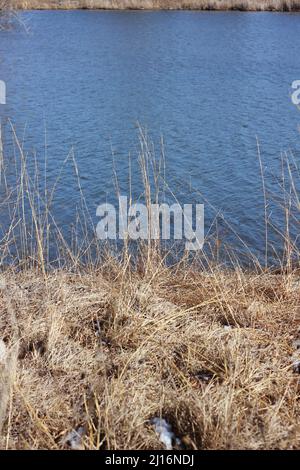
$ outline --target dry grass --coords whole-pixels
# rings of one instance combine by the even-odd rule
[[[234,10],[257,11],[300,11],[300,0],[12,0],[14,7],[22,9],[70,9],[74,8],[105,9],[185,9],[208,10]]]
[[[0,447],[8,449],[69,449],[70,431],[75,430],[81,435],[75,447],[89,449],[163,449],[151,421],[152,417],[162,417],[170,423],[186,449],[295,449],[300,447],[299,363],[293,369],[293,363],[299,359],[300,315],[300,275],[291,263],[296,247],[288,242],[280,274],[275,275],[259,266],[251,273],[241,270],[237,261],[230,271],[218,267],[215,259],[191,262],[184,257],[173,266],[167,266],[158,244],[141,245],[135,257],[126,244],[122,256],[112,256],[109,249],[95,251],[85,229],[91,223],[84,209],[80,244],[68,244],[51,215],[54,188],[42,188],[38,160],[29,166],[21,144],[16,137],[15,176],[12,180],[12,157],[8,161],[1,155],[1,210],[9,214],[10,222],[0,242],[1,265],[0,288]],[[154,199],[147,170],[160,168],[153,159],[145,134],[141,133],[140,163],[147,201]],[[51,241],[56,244],[59,257],[54,268],[49,255]],[[285,189],[289,199],[293,195]],[[70,157],[76,171],[76,162]]]
[[[216,271],[209,274],[186,269],[170,269],[155,264],[146,272],[136,272],[108,258],[101,269],[80,274],[57,271],[44,277],[35,271],[5,273],[6,287],[0,293],[1,334],[11,357],[16,355],[15,327],[18,333],[18,363],[6,370],[6,382],[2,386],[1,402],[6,403],[0,447],[14,449],[69,448],[64,439],[72,429],[85,430],[81,445],[87,449],[163,449],[149,421],[152,417],[161,416],[169,421],[187,449],[295,449],[300,447],[299,375],[292,372],[294,350],[293,343],[299,333],[300,315],[299,295],[300,287],[299,276],[246,275],[239,271],[228,273]],[[16,315],[13,321],[8,306],[10,301]]]

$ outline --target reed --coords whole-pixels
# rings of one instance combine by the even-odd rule
[[[189,10],[230,10],[253,11],[300,11],[300,0],[13,0],[12,3],[15,8],[24,9],[122,9],[148,9]]]
[[[19,17],[16,13],[13,5],[11,1],[7,0],[0,0],[0,31],[1,31],[9,29],[18,22],[19,18]]]
[[[300,283],[297,241],[291,238],[292,223],[297,223],[299,206],[297,188],[298,169],[292,155],[282,155],[282,177],[279,183],[283,196],[278,202],[282,207],[287,225],[279,230],[270,219],[267,184],[263,183],[267,231],[266,252],[273,250],[267,236],[273,228],[281,233],[284,249],[276,272],[254,259],[251,273],[242,268],[234,250],[230,251],[231,269],[224,266],[213,239],[206,240],[211,249],[192,259],[184,255],[172,264],[166,262],[166,252],[158,242],[141,244],[134,253],[126,241],[122,250],[117,253],[113,247],[99,245],[80,183],[80,176],[72,151],[62,165],[72,165],[81,199],[72,239],[67,238],[55,220],[53,204],[62,173],[60,169],[53,185],[47,184],[47,162],[28,157],[12,126],[15,153],[2,159],[0,214],[2,222],[0,248],[1,259],[0,290],[0,447],[8,449],[60,449],[74,448],[97,449],[163,449],[151,420],[155,417],[164,418],[171,424],[183,447],[189,449],[291,449],[299,447],[299,356],[298,352],[300,325],[299,296]],[[145,201],[157,200],[166,188],[164,154],[156,158],[146,133],[141,130],[139,161]],[[263,159],[260,155],[261,176],[265,178]],[[115,186],[118,193],[117,168]]]

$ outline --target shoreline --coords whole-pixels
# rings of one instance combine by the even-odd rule
[[[90,10],[113,11],[211,11],[234,11],[257,12],[300,12],[300,0],[268,0],[264,1],[254,0],[192,0],[188,1],[178,0],[139,0],[114,0],[110,1],[104,0],[64,0],[60,1],[54,0],[16,0],[11,2],[13,8],[17,10]]]

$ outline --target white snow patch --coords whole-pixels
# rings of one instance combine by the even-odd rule
[[[294,373],[298,373],[299,375],[300,371],[300,360],[297,360],[293,362],[292,367],[293,367],[293,371]]]
[[[1,338],[0,341],[0,364],[5,364],[6,361],[7,351],[4,341]]]
[[[177,438],[172,430],[172,427],[165,419],[156,417],[151,420],[151,423],[155,426],[155,430],[158,435],[161,442],[163,443],[167,450],[172,450],[173,448],[173,444],[180,446],[181,442],[179,438]]]
[[[300,339],[297,339],[293,341],[293,346],[295,350],[296,350],[300,349]]]
[[[0,290],[4,290],[6,287],[6,281],[4,277],[2,276],[0,276]]]
[[[232,329],[232,326],[228,325],[224,325],[224,330],[228,331]]]
[[[85,432],[84,427],[80,426],[75,430],[73,429],[64,439],[64,443],[68,445],[71,449],[76,450],[84,450],[84,447],[82,441],[83,436]]]

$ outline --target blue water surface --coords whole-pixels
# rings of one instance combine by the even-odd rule
[[[114,202],[116,197],[113,181],[113,161],[117,169],[121,193],[128,194],[129,155],[131,155],[133,191],[139,193],[137,153],[139,145],[137,123],[146,128],[158,156],[160,149],[160,139],[163,135],[166,163],[166,177],[179,202],[206,202],[206,231],[219,211],[254,252],[262,255],[265,249],[264,228],[264,204],[257,146],[259,141],[268,192],[279,196],[278,178],[281,172],[281,156],[286,152],[298,162],[300,153],[300,112],[291,102],[291,83],[300,77],[300,14],[226,12],[148,12],[46,11],[23,13],[22,18],[28,29],[27,33],[21,28],[0,32],[0,79],[7,83],[7,104],[0,107],[3,135],[8,154],[13,152],[10,120],[30,159],[35,155],[40,162],[47,156],[47,179],[49,186],[53,183],[66,156],[73,148],[80,174],[80,180],[88,206],[96,223],[96,208],[102,201]],[[73,165],[69,164],[65,168],[57,193],[54,211],[57,223],[67,231],[74,218],[79,197]],[[220,234],[234,244],[234,237],[222,219],[219,225]],[[269,206],[275,224],[282,224],[280,209]],[[270,243],[280,244],[276,234],[270,232]]]

